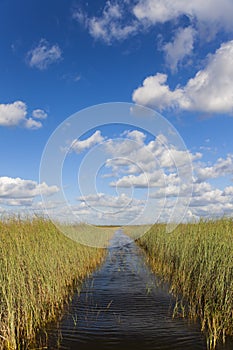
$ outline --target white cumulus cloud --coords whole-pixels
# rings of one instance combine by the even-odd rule
[[[32,116],[33,118],[38,119],[45,119],[47,118],[47,114],[44,110],[40,109],[35,109],[34,111],[33,109]]]
[[[223,158],[219,158],[214,165],[211,166],[197,167],[196,172],[197,180],[195,181],[200,182],[204,181],[207,179],[212,179],[217,178],[228,175],[232,175],[233,173],[233,155],[229,154],[225,159]]]
[[[134,15],[141,21],[143,21],[150,25],[160,23],[164,23],[171,20],[174,20],[183,15],[189,16],[190,20],[197,21],[199,25],[203,24],[210,25],[212,29],[216,28],[216,30],[221,28],[232,31],[233,8],[233,4],[231,0],[223,0],[220,2],[217,0],[207,0],[203,2],[202,0],[189,1],[185,0],[140,0],[133,9]]]
[[[105,156],[104,171],[101,181],[106,180],[105,186],[112,192],[115,187],[118,194],[120,189],[126,192],[115,197],[104,193],[87,193],[77,199],[81,203],[73,209],[85,220],[93,222],[105,220],[116,223],[127,223],[137,217],[142,222],[152,222],[157,214],[161,220],[168,220],[175,209],[175,218],[186,220],[202,217],[229,215],[233,215],[233,186],[219,186],[219,179],[223,185],[225,180],[229,181],[233,173],[233,155],[229,153],[226,157],[218,158],[213,164],[201,162],[202,154],[193,152],[184,148],[174,145],[168,135],[159,134],[153,138],[148,138],[146,133],[132,128],[120,134],[118,138],[104,138],[99,130],[81,141],[76,139],[77,154],[100,142],[104,141],[101,150]],[[128,196],[131,192],[132,198]],[[177,201],[180,204],[176,207]]]
[[[5,177],[0,177],[0,202],[9,205],[32,205],[33,199],[41,194],[48,196],[58,192],[59,190],[57,186],[48,186],[45,182],[41,183],[37,183],[36,181],[22,179],[18,177],[17,178]]]
[[[25,103],[21,101],[15,101],[15,102],[7,104],[0,104],[0,125],[5,126],[14,126],[19,124],[24,121],[25,121],[27,113],[27,107]]]
[[[128,197],[124,192],[118,196],[113,196],[108,194],[100,193],[96,193],[79,197],[78,199],[81,203],[76,207],[71,208],[76,212],[78,216],[84,217],[93,223],[100,222],[109,224],[109,222],[117,224],[124,224],[128,223],[136,217],[140,215],[147,201],[144,200],[133,198]]]
[[[176,107],[182,110],[195,111],[210,113],[233,113],[233,87],[232,83],[233,75],[233,41],[228,41],[230,42],[223,43],[219,49],[213,55],[209,55],[208,62],[203,70],[198,71],[194,78],[190,79],[184,87],[178,87],[173,90],[172,91],[167,83],[167,75],[159,73],[153,76],[148,77],[144,80],[143,85],[133,92],[133,101],[139,104],[148,106],[162,110],[166,108],[172,108]]]
[[[11,103],[5,104],[0,104],[0,126],[10,127],[15,126],[21,126],[25,128],[32,129],[37,129],[42,127],[42,123],[39,121],[34,120],[33,118],[38,118],[39,114],[42,116],[48,115],[41,109],[40,109],[33,111],[32,116],[32,117],[28,117],[28,115],[27,106],[25,102],[21,101],[16,101]]]
[[[71,148],[71,150],[75,151],[76,153],[80,153],[104,141],[104,138],[99,130],[98,130],[88,138],[84,140],[79,140],[75,139],[72,143]]]
[[[132,97],[133,101],[138,104],[155,108],[162,110],[166,108],[175,107],[178,103],[183,97],[182,90],[177,88],[173,92],[166,83],[167,79],[168,78],[166,74],[158,73],[156,75],[147,77],[143,82],[143,85],[135,90]]]

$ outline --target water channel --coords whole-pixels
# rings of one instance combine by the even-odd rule
[[[182,318],[172,318],[173,309],[175,300],[168,292],[168,286],[160,284],[158,279],[151,271],[146,261],[144,253],[129,237],[124,235],[121,231],[117,231],[110,244],[107,257],[103,265],[97,270],[83,284],[80,293],[75,294],[71,303],[56,327],[52,324],[48,331],[47,348],[69,350],[106,349],[163,350],[207,350],[205,335],[201,333],[199,325]],[[233,349],[232,342],[218,348],[218,350],[228,350]]]

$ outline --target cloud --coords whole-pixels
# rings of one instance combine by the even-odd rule
[[[233,186],[227,186],[224,190],[224,195],[231,196],[233,200]]]
[[[169,145],[168,142],[164,136],[160,134],[156,138],[152,140],[147,144],[137,144],[127,141],[129,140],[122,141],[121,146],[127,156],[126,160],[127,159],[131,160],[132,163],[136,162],[137,168],[135,168],[135,172],[139,172],[139,168],[145,172],[149,172],[158,169],[164,168],[170,171],[178,167],[184,167],[192,161],[196,159],[201,159],[201,153],[192,154],[186,150],[182,150],[178,149],[173,145]],[[119,149],[116,144],[113,143],[110,150],[108,146],[106,151],[111,151],[113,156],[120,156]],[[130,169],[130,174],[132,172]]]
[[[32,116],[33,118],[38,119],[46,119],[48,115],[47,114],[44,110],[40,109],[35,109],[34,111],[33,109]]]
[[[97,194],[93,194],[79,197],[78,200],[81,201],[81,206],[82,208],[86,207],[95,208],[99,210],[102,209],[100,208],[105,209],[104,211],[114,212],[118,210],[126,209],[126,207],[132,207],[132,205],[142,205],[146,202],[145,201],[132,198],[128,197],[127,195],[123,193],[118,196],[111,196],[103,193],[99,193]]]
[[[146,136],[143,132],[136,130],[128,130],[126,131],[121,135],[124,136],[135,141],[136,143],[140,145],[144,144],[145,138],[146,140]]]
[[[100,141],[104,140],[101,145],[101,157],[103,156],[104,160],[101,158],[103,169],[102,175],[111,173],[111,177],[101,177],[102,185],[105,181],[105,189],[111,187],[121,189],[125,188],[126,193],[133,192],[132,206],[127,204],[129,199],[121,196],[115,197],[108,196],[103,193],[97,195],[91,193],[78,199],[81,201],[80,207],[76,208],[75,212],[78,215],[86,215],[85,221],[89,219],[92,223],[97,214],[89,211],[107,212],[116,217],[110,218],[111,222],[118,219],[128,222],[129,218],[133,219],[133,213],[140,222],[145,222],[145,217],[153,216],[158,214],[156,205],[152,210],[148,207],[146,198],[152,188],[157,188],[164,187],[168,184],[178,185],[180,181],[180,173],[185,173],[187,165],[186,160],[190,157],[193,159],[197,157],[182,149],[178,150],[175,146],[170,144],[167,138],[161,134],[154,138],[146,133],[132,128],[120,134],[119,138],[104,138],[100,131],[94,133],[82,141],[74,140],[72,150],[76,148],[77,154],[96,144],[96,139]],[[181,169],[178,177],[177,169],[177,165]],[[140,200],[144,200],[145,204],[141,205]],[[153,218],[151,217],[147,220],[153,222]],[[104,216],[103,220],[107,220]],[[112,188],[109,191],[113,192]],[[153,213],[156,209],[156,214]],[[91,171],[95,174],[97,172]]]
[[[211,190],[201,194],[202,195],[197,196],[193,196],[192,201],[191,199],[190,207],[203,207],[209,204],[216,204],[225,203],[227,198],[223,195],[223,191],[222,191],[219,189],[211,189]]]
[[[111,168],[111,174],[115,174],[118,180],[113,180],[109,185],[127,188],[131,187],[140,188],[146,188],[163,186],[167,183],[172,183],[177,181],[177,172],[179,168],[180,176],[184,176],[191,169],[188,169],[192,161],[199,159],[203,156],[199,153],[194,154],[186,150],[181,149],[177,149],[174,145],[170,144],[165,136],[161,134],[157,135],[157,137],[146,143],[146,135],[140,131],[136,130],[124,132],[123,137],[118,139],[109,139],[104,144],[104,150],[109,157],[106,162],[106,167]]]
[[[140,216],[143,211],[146,201],[144,200],[133,198],[128,197],[124,192],[118,196],[112,196],[107,194],[101,193],[97,193],[79,197],[77,200],[81,202],[79,206],[72,206],[72,211],[82,218],[82,217],[89,222],[95,223],[106,224],[112,223],[119,224],[127,224],[136,217]]]
[[[133,11],[135,16],[141,21],[145,21],[149,24],[164,23],[174,18],[176,18],[182,14],[186,6],[184,6],[182,11],[181,3],[184,1],[169,1],[169,0],[165,2],[160,0],[155,1],[151,0],[146,0],[142,1],[139,1],[137,5],[134,7]],[[179,5],[180,2],[180,7]]]
[[[19,124],[24,121],[25,121],[27,113],[27,107],[25,103],[21,101],[15,101],[15,102],[7,104],[0,104],[0,125],[3,126],[14,126]]]
[[[223,190],[217,188],[213,188],[209,183],[204,182],[201,184],[197,184],[193,187],[199,186],[203,190],[194,192],[190,204],[190,208],[192,212],[196,215],[200,217],[210,217],[227,215],[232,214],[233,210],[233,198],[232,194],[233,194],[231,186],[227,187]]]
[[[43,39],[41,39],[38,45],[27,53],[27,61],[30,67],[34,67],[39,69],[40,70],[44,70],[49,67],[48,66],[61,60],[62,54],[62,52],[60,48],[57,44],[51,45],[47,40]]]
[[[44,195],[49,196],[58,192],[59,190],[57,186],[49,186],[44,182],[39,185],[36,181],[30,180],[25,180],[18,177],[17,178],[5,177],[0,177],[0,202],[6,205],[31,205],[35,197],[40,196],[40,193]]]
[[[159,188],[154,192],[150,194],[151,199],[152,198],[161,198],[168,197],[166,198],[175,197],[179,197],[177,196],[184,197],[188,195],[189,195],[189,184],[179,184],[179,181],[174,181],[178,179],[177,178],[177,177],[173,177],[173,181],[171,181],[172,179],[168,181],[166,181],[166,185]],[[192,197],[195,197],[200,196],[211,191],[211,186],[208,182],[196,183],[194,181],[193,186],[192,193]]]
[[[158,73],[154,76],[149,76],[143,81],[143,85],[135,90],[132,97],[133,101],[138,104],[142,105],[147,106],[161,110],[171,107],[175,107],[178,103],[178,101],[182,99],[183,95],[182,90],[177,88],[173,91],[170,90],[169,86],[165,84],[167,80],[167,74]]]
[[[82,78],[82,75],[81,74],[73,73],[65,73],[61,75],[60,79],[63,80],[68,81],[66,82],[73,83],[71,82],[75,83],[79,82]]]
[[[21,101],[14,101],[16,102],[5,104],[0,104],[0,126],[10,127],[15,126],[21,126],[28,129],[37,129],[42,127],[42,123],[39,121],[37,121],[30,117],[28,119],[27,104]],[[47,115],[42,109],[38,109],[34,111],[33,110],[32,116],[37,115],[37,119],[39,115],[47,116]]]
[[[18,206],[31,207],[33,204],[33,199],[31,198],[21,198],[17,199],[5,198],[1,198],[0,196],[0,203],[5,206],[12,207]]]
[[[219,189],[212,186],[207,182],[200,183],[193,183],[193,191],[191,196],[191,200],[189,204],[189,209],[185,218],[183,219],[206,217],[214,217],[219,216],[228,215],[233,213],[233,187],[231,186],[226,187],[224,190]],[[160,188],[149,196],[157,201],[161,198],[164,200],[166,197],[165,204],[165,212],[162,213],[163,216],[169,217],[169,213],[172,209],[174,205],[174,201],[179,197],[183,197],[187,196],[187,185],[183,184],[179,187],[176,185],[170,185],[170,184],[166,187]],[[159,207],[159,202],[157,204]]]
[[[25,127],[29,129],[38,129],[42,127],[42,123],[31,118],[28,118],[25,122]]]
[[[144,22],[148,25],[154,25],[158,23],[164,23],[178,18],[183,15],[187,16],[191,20],[189,21],[198,22],[199,27],[203,24],[210,26],[213,31],[215,27],[218,30],[223,28],[228,31],[232,31],[233,8],[233,4],[231,0],[223,0],[221,3],[217,0],[206,0],[204,3],[200,0],[193,1],[179,0],[141,0],[133,7],[133,12],[137,19]]]
[[[193,167],[193,172],[194,176],[192,193],[190,195],[189,184],[181,183],[169,180],[165,181],[165,185],[157,188],[154,192],[150,193],[150,198],[157,200],[165,199],[165,205],[167,213],[167,218],[170,210],[174,204],[174,200],[178,198],[186,198],[188,194],[191,198],[189,205],[189,214],[190,218],[223,216],[224,215],[232,215],[233,211],[233,186],[228,186],[222,189],[215,187],[208,182],[209,179],[217,179],[232,175],[233,171],[233,155],[227,155],[227,158],[220,158],[211,166],[207,166],[204,164],[196,163],[194,156]],[[176,175],[173,180],[177,179]]]
[[[104,138],[99,130],[98,129],[95,133],[88,138],[82,141],[76,139],[72,142],[71,146],[71,150],[75,151],[76,153],[80,153],[104,141]]]
[[[85,13],[86,12],[84,12],[80,9],[79,8],[75,8],[74,10],[73,8],[72,14],[72,18],[82,25],[85,25],[86,19],[87,21],[87,17]]]
[[[233,41],[228,41],[230,42],[223,43],[219,49],[213,55],[209,55],[206,67],[198,72],[197,73],[194,78],[190,79],[184,87],[177,87],[172,91],[167,83],[167,75],[165,74],[158,73],[154,76],[147,77],[144,81],[142,86],[135,90],[132,97],[134,102],[162,110],[168,108],[178,108],[182,110],[203,112],[208,113],[233,113],[233,101],[232,97],[233,93],[233,87],[232,83],[233,77]]]
[[[129,10],[126,4],[116,2],[107,1],[101,16],[97,17],[88,17],[84,12],[79,9],[74,10],[72,17],[87,28],[91,36],[95,38],[103,41],[108,44],[111,44],[113,40],[123,40],[132,35],[137,33],[138,29],[139,22],[135,19],[130,22],[128,18],[126,25],[125,16]]]
[[[176,24],[181,16],[186,16],[193,27],[195,26],[199,33],[206,40],[212,39],[218,31],[223,30],[232,32],[233,8],[233,4],[231,0],[223,0],[221,3],[217,0],[206,0],[204,4],[201,0],[197,0],[192,2],[185,0],[142,0],[133,2],[127,1],[107,1],[100,16],[89,17],[86,13],[79,9],[73,10],[72,17],[82,25],[87,28],[92,37],[102,40],[108,44],[112,43],[115,40],[123,40],[142,31],[146,31],[151,27],[159,23],[165,23],[172,20]],[[189,37],[192,43],[193,37],[187,31],[182,39],[181,36],[178,41],[183,42]],[[187,46],[185,50],[191,50]]]
[[[147,188],[151,187],[164,185],[165,179],[163,182],[163,178],[160,170],[156,170],[158,171],[154,171],[151,173],[147,173],[145,172],[141,174],[137,175],[132,175],[132,174],[125,176],[121,177],[118,181],[112,182],[109,184],[114,187],[128,188],[132,187],[139,188]]]
[[[223,176],[229,175],[233,175],[233,155],[229,154],[226,159],[220,158],[219,158],[213,166],[207,167],[197,167],[196,172],[197,179],[196,180],[197,182],[201,182],[207,180],[205,179],[210,179],[219,178]]]
[[[178,65],[181,64],[185,57],[192,54],[194,46],[194,39],[196,34],[196,30],[191,26],[184,28],[179,28],[176,33],[173,41],[165,44],[162,48],[162,52],[163,50],[165,54],[165,60],[167,64],[173,72],[176,72],[177,68]]]
[[[162,134],[153,137],[145,132],[130,128],[120,134],[119,138],[104,138],[99,130],[82,141],[74,140],[77,154],[102,141],[101,154],[105,157],[105,161],[101,158],[104,170],[101,179],[104,188],[110,191],[114,189],[126,192],[117,196],[112,196],[105,193],[88,193],[78,198],[79,205],[71,205],[70,210],[84,221],[101,224],[106,223],[126,224],[135,218],[138,223],[153,223],[156,215],[161,221],[167,220],[173,215],[174,220],[179,219],[185,220],[196,219],[201,216],[214,216],[229,215],[233,213],[233,186],[219,188],[217,179],[226,180],[233,172],[233,155],[229,154],[224,158],[219,158],[213,164],[201,162],[202,154],[193,152],[184,148],[180,148],[172,143],[173,137],[169,138],[169,132],[166,136]],[[212,179],[211,184],[207,181]],[[132,198],[128,196],[131,192]]]
[[[179,198],[181,208],[183,201],[187,204],[187,199],[190,198],[189,210],[183,220],[188,220],[204,216],[219,216],[232,214],[233,210],[233,186],[229,186],[224,189],[216,188],[206,181],[209,179],[217,179],[231,175],[233,172],[233,155],[229,154],[226,158],[220,158],[211,166],[199,161],[202,157],[202,153],[193,153],[188,150],[179,150],[173,145],[169,144],[167,139],[164,135],[160,135],[146,143],[146,135],[140,131],[136,130],[130,130],[121,135],[126,138],[118,139],[109,139],[104,144],[105,148],[105,152],[111,156],[106,164],[111,168],[113,177],[109,185],[113,187],[122,188],[133,188],[139,190],[148,190],[149,200],[148,204],[151,211],[151,223],[153,220],[153,215],[161,211],[160,220],[165,220],[169,218],[175,205],[175,201]],[[193,171],[193,182],[189,183],[181,182],[181,174],[187,170],[187,159],[191,160]],[[189,189],[193,186],[193,190]]]

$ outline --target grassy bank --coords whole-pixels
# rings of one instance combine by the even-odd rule
[[[23,349],[34,340],[36,333],[61,312],[65,300],[69,298],[71,290],[75,282],[80,281],[98,265],[102,260],[105,254],[103,249],[92,248],[80,245],[62,235],[51,222],[42,219],[38,219],[23,221],[19,219],[11,219],[0,223],[0,318],[0,349]]]
[[[153,270],[165,280],[169,282],[173,293],[177,296],[184,298],[186,306],[186,315],[193,319],[199,319],[202,326],[202,330],[207,332],[209,348],[214,349],[218,341],[224,341],[227,335],[233,336],[233,221],[229,219],[224,219],[216,221],[201,222],[194,224],[185,224],[179,225],[171,234],[165,233],[165,225],[156,225],[152,227],[150,231],[137,241],[147,252]]]

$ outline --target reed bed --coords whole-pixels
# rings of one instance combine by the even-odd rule
[[[17,218],[0,221],[0,340],[0,349],[27,349],[32,345],[39,330],[43,329],[47,323],[55,319],[61,312],[65,302],[69,300],[75,286],[87,276],[97,265],[101,263],[105,255],[105,250],[81,245],[64,236],[50,221],[39,218],[31,220],[22,220]]]
[[[116,226],[96,226],[84,223],[74,224],[73,225],[67,224],[57,224],[56,225],[59,229],[62,232],[68,237],[77,242],[91,247],[106,248],[109,246],[109,241],[113,236],[118,227]]]
[[[181,224],[170,234],[166,233],[166,225],[160,224],[153,225],[152,229],[137,241],[147,252],[152,269],[170,284],[172,293],[176,295],[183,310],[183,314],[195,320],[200,320],[202,331],[206,331],[208,345],[209,349],[215,349],[218,342],[225,342],[226,336],[233,336],[233,221],[230,219],[221,219],[214,221],[201,221],[197,223]]]

